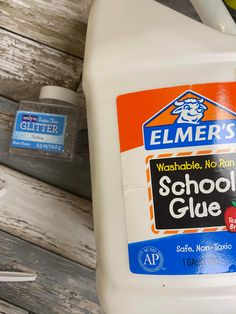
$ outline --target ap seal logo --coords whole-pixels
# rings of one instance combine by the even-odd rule
[[[138,258],[139,265],[146,271],[150,273],[153,273],[158,271],[162,268],[164,261],[163,255],[162,254],[157,248],[148,246],[144,248],[139,251]]]

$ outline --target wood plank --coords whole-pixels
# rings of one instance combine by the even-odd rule
[[[87,132],[84,128],[86,127],[86,115],[84,102],[79,105],[80,117],[79,121],[78,144],[77,155],[74,162],[70,162],[57,160],[29,158],[25,158],[20,156],[8,155],[9,147],[14,119],[17,108],[17,103],[4,98],[0,97],[0,163],[39,179],[53,185],[78,195],[87,199],[91,199],[90,167],[89,164],[88,147]]]
[[[0,283],[0,297],[9,302],[13,300],[15,304],[36,314],[101,314],[102,312],[97,300],[95,289],[95,275],[93,271],[59,256],[14,237],[0,231],[0,269],[35,272],[39,275],[35,282],[21,283]]]
[[[0,229],[54,252],[80,263],[91,268],[95,268],[95,263],[96,255],[92,216],[92,208],[90,202],[69,193],[56,188],[3,166],[0,166],[0,188],[5,186],[7,193],[0,198]]]
[[[2,300],[0,300],[0,314],[30,314],[29,312],[21,309],[20,308],[13,305]]]
[[[0,155],[0,163],[9,167],[16,170],[40,180],[53,186],[57,187],[81,197],[88,199],[91,199],[91,193],[90,170],[89,158],[88,154],[84,154],[80,153],[76,158],[75,162],[69,162],[57,160],[43,159],[30,158],[26,158],[18,156],[4,154]],[[0,142],[2,137],[0,136]]]
[[[70,88],[76,90],[81,77],[82,65],[82,61],[75,57],[70,56],[64,53],[6,31],[0,28],[0,95],[14,100],[27,99],[37,99],[40,88],[44,85],[57,85]]]
[[[91,0],[39,0],[35,1],[29,0],[14,1],[8,0],[0,0],[1,12],[0,27],[10,30],[14,32],[61,50],[61,51],[68,52],[76,56],[83,57],[85,37],[86,35],[86,25],[89,7]]]

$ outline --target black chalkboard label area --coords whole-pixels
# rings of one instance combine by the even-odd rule
[[[154,159],[150,160],[151,180],[156,229],[180,229],[213,227],[225,225],[224,220],[224,213],[227,208],[231,206],[232,201],[236,201],[236,153],[229,153],[227,154],[220,154],[162,159]]]

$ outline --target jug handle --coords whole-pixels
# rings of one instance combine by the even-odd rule
[[[199,15],[203,23],[213,28],[222,32],[232,34],[236,34],[236,25],[232,17],[228,11],[222,0],[190,0],[195,9]]]

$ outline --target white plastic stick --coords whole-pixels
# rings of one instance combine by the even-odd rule
[[[13,272],[10,272],[0,271],[0,282],[19,282],[34,281],[37,277],[37,275],[32,273]]]
[[[213,28],[222,32],[233,34],[236,34],[236,25],[233,19],[227,9],[222,0],[190,0],[195,9],[199,15],[203,23]]]

